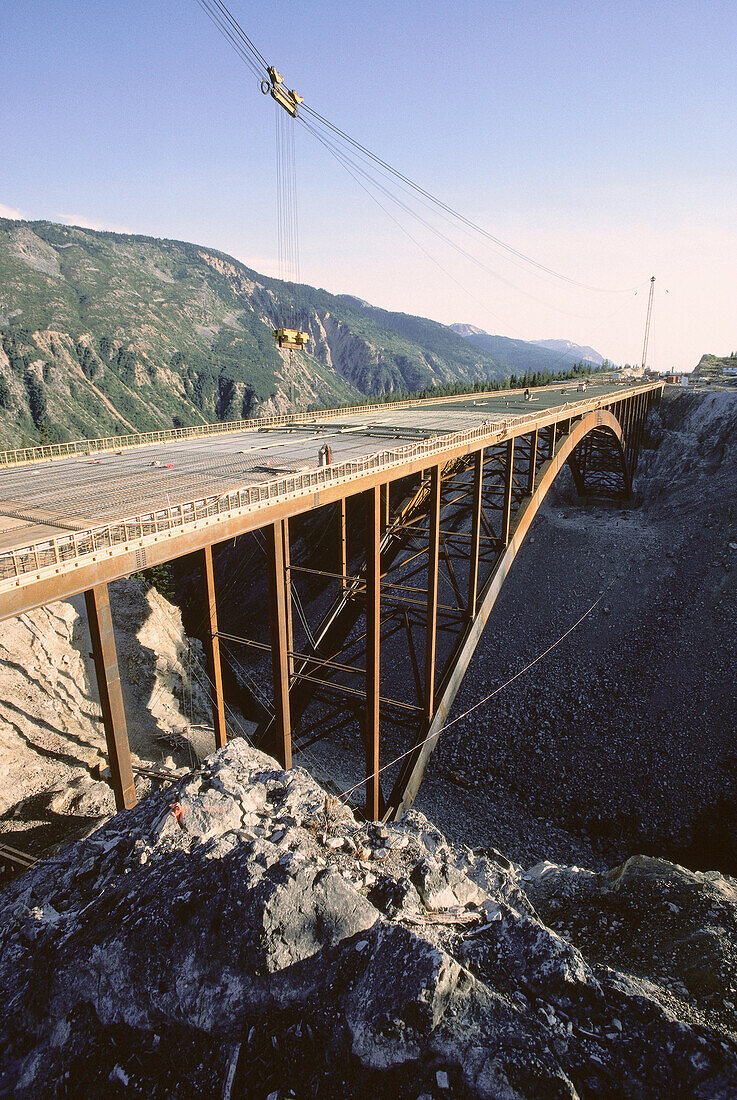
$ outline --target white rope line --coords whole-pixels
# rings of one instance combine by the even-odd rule
[[[523,668],[485,697],[480,700],[471,707],[409,750],[401,754],[349,789],[341,793],[340,799],[344,800],[355,791],[364,786],[372,779],[414,753],[424,745],[437,738],[444,732],[493,698],[530,669],[552,651],[582,623],[600,603],[611,586],[611,583],[588,609],[568,630]]]

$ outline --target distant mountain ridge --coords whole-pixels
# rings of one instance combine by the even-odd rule
[[[453,331],[462,336],[467,338],[473,336],[488,336],[489,334],[484,330],[471,324],[457,323],[449,326]]]
[[[564,353],[576,358],[576,360],[587,362],[601,366],[604,361],[604,357],[599,354],[596,350],[589,346],[580,346],[570,341],[560,340],[543,340],[532,342],[537,345],[544,348],[558,352]]]
[[[605,363],[605,359],[591,347],[578,345],[570,341],[558,340],[526,341],[490,334],[475,326],[465,323],[457,323],[448,327],[480,349],[490,354],[508,369],[514,372],[557,371],[564,370],[580,362],[598,367]]]
[[[191,243],[92,230],[49,223],[0,219],[0,446],[8,447],[26,440],[80,438],[282,412],[290,409],[351,404],[375,395],[398,394],[450,384],[471,385],[503,378],[506,370],[491,356],[433,320],[378,309],[350,295],[336,295],[308,286],[295,287],[260,274],[222,252]],[[278,351],[271,332],[280,325],[305,329],[311,336],[308,354]]]
[[[571,358],[529,343],[490,336],[467,325],[463,334],[430,319],[380,309],[350,294],[335,295],[307,285],[296,287],[262,275],[225,253],[198,244],[39,222],[0,219],[0,449],[39,441],[58,441],[231,420],[300,409],[351,404],[379,395],[400,395],[451,385],[493,384],[515,373],[568,369]],[[271,331],[282,324],[309,332],[308,352],[294,354],[276,348]]]

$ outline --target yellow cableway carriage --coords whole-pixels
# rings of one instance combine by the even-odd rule
[[[286,328],[278,328],[272,332],[277,344],[281,348],[292,348],[301,349],[306,345],[309,339],[309,334],[305,332],[298,330]]]

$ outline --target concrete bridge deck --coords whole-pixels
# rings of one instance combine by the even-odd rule
[[[36,567],[39,549],[62,537],[55,564],[79,558],[80,541],[74,540],[74,554],[64,555],[65,546],[73,545],[68,533],[88,531],[124,519],[132,519],[265,485],[283,477],[318,469],[318,450],[325,442],[332,448],[332,475],[343,464],[357,463],[386,450],[397,451],[420,443],[471,431],[494,438],[514,427],[539,422],[540,427],[578,409],[604,407],[640,389],[607,383],[589,384],[584,393],[573,383],[534,389],[532,401],[525,401],[521,390],[415,402],[408,408],[390,404],[370,411],[351,411],[297,418],[290,424],[262,428],[256,420],[248,430],[97,452],[0,470],[0,618],[4,583],[14,577],[28,582]],[[37,547],[33,562],[26,552]],[[195,522],[199,513],[194,508],[190,517]],[[141,541],[146,539],[145,524],[141,528]],[[283,493],[268,494],[271,501]]]

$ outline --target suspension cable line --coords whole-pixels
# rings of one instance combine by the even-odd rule
[[[241,57],[261,76],[263,71],[257,67],[262,65],[271,78],[271,87],[264,79],[261,90],[268,92],[296,119],[298,105],[319,124],[331,131],[335,138],[346,143],[406,187],[474,234],[479,235],[503,251],[528,265],[538,272],[577,288],[596,293],[617,294],[631,293],[637,287],[609,288],[594,286],[568,276],[540,262],[491,233],[427,190],[331,122],[293,92],[287,93],[281,90],[282,78],[273,67],[269,67],[263,57],[221,0],[197,0],[222,32],[232,43]],[[219,15],[211,11],[210,4],[216,5]]]
[[[302,123],[358,184],[395,224],[444,274],[477,303],[488,309],[487,303],[483,302],[446,268],[437,259],[387,208],[380,200],[357,176],[362,176],[367,184],[374,187],[410,216],[419,222],[463,257],[479,267],[486,273],[524,296],[553,312],[567,316],[591,320],[591,315],[558,307],[526,290],[491,268],[483,261],[454,240],[402,200],[371,174],[357,161],[304,119],[299,118]]]
[[[445,212],[475,233],[479,234],[500,248],[542,272],[571,285],[590,291],[600,293],[627,293],[636,288],[605,288],[593,286],[571,278],[539,262],[520,250],[508,244],[462,214],[393,167],[385,161],[321,115],[305,102],[302,108],[340,138],[437,207]]]
[[[242,37],[229,27],[225,19],[216,9],[211,6],[211,0],[197,0],[198,3],[221,33],[231,44],[244,62],[259,80],[263,80],[267,66],[258,60],[260,55],[255,56],[245,43],[250,43],[244,33]],[[218,0],[212,0],[213,4]]]
[[[327,141],[303,119],[304,123],[316,139],[323,145],[354,180],[357,184],[397,227],[430,261],[442,271],[445,276],[453,282],[470,297],[487,310],[487,305],[471,291],[438,260],[388,209],[381,201],[361,180],[357,174],[360,170],[357,165],[353,165],[349,158],[345,157]],[[457,247],[452,241],[453,247]],[[471,257],[477,263],[476,258]]]

